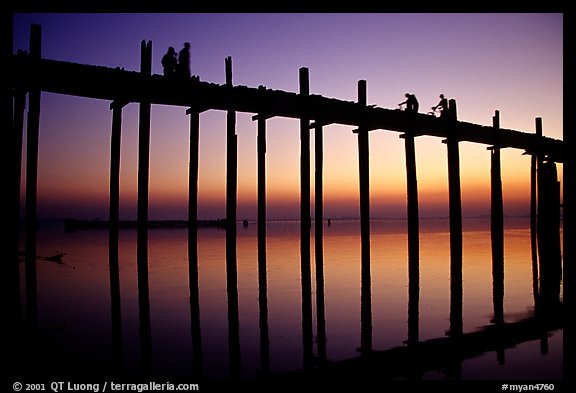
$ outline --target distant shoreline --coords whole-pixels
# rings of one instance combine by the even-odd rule
[[[108,220],[94,219],[75,219],[68,218],[54,221],[64,222],[64,230],[69,231],[92,229],[110,229],[110,223]],[[188,220],[149,220],[147,225],[149,229],[184,229],[189,227]],[[226,230],[226,219],[201,220],[197,220],[197,228],[212,228]],[[119,220],[119,229],[137,229],[138,225],[137,220]],[[407,218],[400,218],[374,217],[369,220],[374,223],[379,222],[407,222]],[[331,221],[332,223],[341,222],[361,221],[357,218],[324,218],[325,222]],[[433,221],[440,221],[449,220],[449,217],[420,217],[420,222]],[[290,222],[300,222],[296,219],[269,219],[265,221],[269,223]],[[463,221],[470,220],[489,220],[491,216],[477,216],[473,217],[463,217]],[[522,220],[527,220],[530,216],[505,216],[505,219]],[[256,223],[256,220],[238,220],[237,224],[247,226],[251,223]],[[313,223],[314,219],[310,221]]]
[[[64,226],[65,230],[70,231],[86,229],[106,229],[110,228],[110,222],[106,220],[92,220],[70,219],[64,219]],[[157,228],[173,228],[175,229],[188,228],[189,224],[187,220],[150,220],[148,223],[148,228],[152,229]],[[218,219],[216,220],[197,220],[197,228],[210,228],[225,229],[226,225],[226,219]],[[139,223],[135,220],[120,220],[117,226],[121,229],[136,229]]]

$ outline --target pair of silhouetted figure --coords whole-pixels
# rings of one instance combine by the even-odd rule
[[[417,113],[419,108],[419,103],[414,94],[407,93],[405,94],[406,100],[398,105],[398,106],[406,105],[405,111]],[[438,109],[440,113],[440,118],[446,118],[448,114],[448,101],[443,94],[440,94],[440,102],[435,106],[431,108],[433,110],[432,115]]]
[[[164,76],[171,77],[177,77],[183,79],[190,79],[191,75],[190,70],[190,43],[185,42],[183,47],[180,51],[177,56],[174,47],[169,47],[168,51],[163,57],[161,62],[163,67],[164,72]]]

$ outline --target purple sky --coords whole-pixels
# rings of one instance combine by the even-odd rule
[[[203,80],[224,84],[224,57],[233,56],[234,84],[298,91],[298,68],[309,67],[311,93],[355,101],[357,80],[364,79],[368,81],[368,103],[394,109],[408,91],[417,95],[421,112],[427,112],[441,93],[457,100],[459,119],[488,126],[495,109],[501,110],[501,127],[534,132],[534,117],[542,117],[546,136],[562,139],[563,93],[563,14],[15,14],[14,19],[14,48],[28,49],[30,23],[42,24],[42,56],[52,59],[139,70],[141,39],[153,41],[153,73],[162,73],[160,60],[169,45],[179,50],[185,40],[191,42],[191,71]],[[42,94],[39,187],[39,213],[41,217],[107,217],[107,207],[110,122],[109,102]],[[186,212],[188,149],[188,122],[184,108],[153,107],[152,114],[150,218],[185,218]],[[298,215],[299,169],[299,122],[282,118],[268,121],[268,218],[294,217]],[[325,128],[325,209],[328,216],[358,216],[357,144],[350,127],[332,126]],[[403,143],[396,134],[378,130],[370,135],[372,213],[377,216],[401,216],[405,214],[405,179]],[[201,116],[200,191],[200,218],[224,217],[225,175],[225,113],[210,111]],[[446,148],[435,138],[419,138],[416,143],[419,186],[423,215],[443,215],[447,210]],[[489,156],[485,147],[462,143],[461,147],[464,214],[479,214],[489,211]],[[256,125],[250,120],[251,114],[238,114],[239,156],[239,218],[256,218]],[[138,108],[134,103],[124,110],[121,187],[121,217],[135,218]],[[526,206],[529,160],[518,151],[506,150],[503,154],[505,205],[509,214],[521,214]]]

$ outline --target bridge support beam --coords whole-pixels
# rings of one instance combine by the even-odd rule
[[[112,112],[112,121],[110,153],[110,190],[109,213],[109,262],[111,305],[111,314],[113,338],[114,362],[115,369],[120,370],[122,363],[122,339],[121,316],[121,298],[119,268],[119,254],[118,245],[119,223],[119,203],[120,181],[121,140],[122,118],[122,111],[127,102],[118,101],[114,101],[109,105]]]
[[[189,147],[189,175],[188,184],[189,188],[188,215],[188,222],[189,237],[196,246],[197,234],[197,222],[198,200],[198,181],[199,159],[199,125],[200,111],[194,108],[189,108],[185,113],[190,116],[190,127],[189,132],[190,136]]]
[[[317,120],[314,126],[315,152],[315,237],[316,291],[317,340],[317,355],[320,366],[324,364],[326,360],[326,334],[325,319],[324,284],[323,253],[323,154],[323,124]]]
[[[190,136],[189,147],[189,173],[188,186],[189,190],[188,213],[188,243],[189,277],[190,306],[191,324],[193,366],[193,376],[200,380],[202,374],[202,351],[200,317],[199,288],[197,238],[198,185],[199,147],[200,110],[195,108],[189,108],[185,113],[189,116],[190,126],[189,132]]]
[[[300,168],[300,186],[301,194],[300,209],[301,231],[301,241],[300,245],[301,259],[302,305],[302,319],[303,351],[304,369],[311,369],[313,365],[313,339],[312,316],[311,274],[310,251],[310,139],[310,118],[305,114],[300,120],[300,139],[301,143],[300,154],[301,163]],[[302,67],[299,71],[300,96],[302,108],[307,108],[307,101],[309,94],[309,72],[308,68]]]
[[[538,185],[537,177],[538,167],[542,162],[542,156],[536,151],[531,156],[530,189],[530,223],[531,245],[532,266],[533,284],[533,294],[535,302],[538,302],[539,290],[539,270],[537,232],[537,209],[538,203],[537,201]],[[542,118],[536,118],[535,121],[536,134],[538,138],[542,137]]]
[[[121,157],[121,140],[122,118],[122,113],[123,107],[128,103],[119,101],[115,101],[110,104],[110,109],[113,111],[112,116],[111,143],[110,158],[110,192],[109,213],[110,231],[118,231],[119,215],[120,161]]]
[[[366,353],[372,349],[372,319],[371,296],[371,277],[370,254],[370,204],[369,181],[369,135],[368,130],[360,126],[357,131],[358,135],[359,177],[361,232],[361,343],[360,347],[362,352]],[[365,79],[358,81],[358,104],[364,108],[367,104],[367,85]]]
[[[450,335],[456,337],[462,335],[462,224],[461,195],[459,163],[459,149],[457,133],[457,112],[456,101],[452,99],[449,103],[449,133],[446,140],[448,157],[449,197],[450,225]]]
[[[493,290],[494,320],[496,324],[500,324],[504,322],[503,298],[504,294],[504,234],[502,186],[501,171],[500,147],[496,143],[491,149],[491,234],[492,256]],[[500,128],[499,111],[496,111],[493,117],[493,126],[496,130]]]
[[[10,156],[11,196],[9,210],[10,217],[8,222],[12,229],[9,233],[10,238],[8,242],[10,249],[9,257],[5,264],[5,271],[3,275],[6,281],[6,289],[8,296],[8,303],[7,318],[11,326],[18,328],[21,319],[20,298],[20,269],[19,258],[20,236],[20,200],[23,138],[24,118],[26,102],[26,93],[21,89],[15,89],[14,94],[14,102],[10,97],[10,104],[13,104],[13,112],[10,124],[12,131],[10,137],[12,155]]]
[[[270,370],[270,346],[268,322],[267,276],[266,226],[266,116],[262,114],[253,117],[253,120],[257,120],[257,177],[258,187],[257,191],[258,199],[258,271],[259,305],[260,356],[262,373],[267,374]],[[259,86],[259,89],[265,89],[264,86]]]
[[[138,223],[137,236],[137,261],[140,328],[140,336],[142,352],[142,363],[144,374],[150,373],[151,361],[151,333],[148,265],[148,207],[149,183],[150,128],[151,101],[144,97],[140,102],[139,115],[138,166],[138,208],[137,219]],[[146,76],[151,75],[152,55],[152,42],[143,40],[141,44],[141,73]]]
[[[401,135],[405,142],[406,162],[407,188],[408,241],[408,264],[409,286],[408,323],[408,344],[411,345],[418,343],[419,337],[419,236],[419,210],[417,180],[415,148],[414,125],[413,123],[414,119],[409,117],[405,134]]]
[[[37,188],[38,154],[40,109],[41,92],[35,89],[30,89],[28,97],[29,103],[26,138],[27,136],[26,171],[26,239],[25,245],[26,249],[25,264],[26,272],[25,276],[26,284],[26,288],[27,322],[33,327],[37,327],[37,279],[36,275],[37,207]],[[35,59],[41,59],[41,26],[33,24],[31,27],[30,46],[30,56]]]
[[[540,265],[540,293],[539,300],[544,303],[557,303],[560,299],[560,284],[562,275],[560,237],[560,184],[557,179],[557,171],[555,162],[543,162],[538,168],[538,246]]]
[[[236,122],[236,111],[230,107],[227,111],[227,140],[226,171],[226,274],[227,280],[228,314],[230,369],[230,373],[231,379],[237,379],[240,369],[240,349],[239,326],[238,294],[237,279],[236,231],[237,199],[237,145]],[[228,56],[225,60],[226,86],[232,90],[232,58]]]

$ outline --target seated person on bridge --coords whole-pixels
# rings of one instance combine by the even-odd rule
[[[399,106],[406,105],[406,109],[404,110],[411,112],[418,112],[419,106],[419,104],[414,94],[405,93],[406,100],[405,101],[399,104]]]
[[[447,118],[448,114],[448,101],[443,94],[440,94],[440,99],[441,99],[438,105],[432,107],[433,110],[440,110],[440,118]]]

